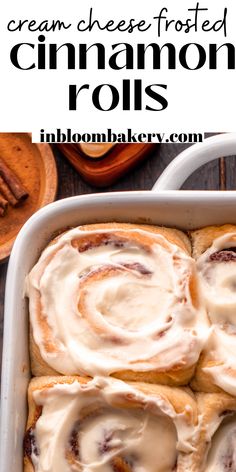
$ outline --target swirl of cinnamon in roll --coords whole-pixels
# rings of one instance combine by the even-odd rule
[[[114,374],[124,379],[136,379],[178,385],[185,384],[192,375],[206,336],[206,322],[205,315],[199,304],[194,261],[189,254],[189,241],[183,233],[172,229],[122,224],[117,223],[83,226],[68,231],[55,240],[44,251],[28,277],[27,284],[32,332],[31,352],[33,374],[38,375],[55,373],[105,376]]]
[[[230,225],[225,225],[221,227],[209,227],[193,232],[192,236],[194,245],[194,250],[197,257],[197,268],[200,280],[201,289],[211,324],[211,335],[207,347],[204,351],[197,369],[196,378],[193,383],[194,388],[204,391],[217,392],[221,389],[233,395],[236,395],[236,285],[236,226]]]
[[[198,431],[195,437],[195,446],[194,450],[188,457],[188,467],[185,469],[191,472],[236,472],[236,399],[224,393],[208,393],[210,394],[199,393],[197,396],[198,412],[200,420]]]
[[[154,472],[183,472],[185,459],[193,449],[191,439],[196,430],[197,416],[196,403],[188,392],[180,389],[139,383],[127,384],[119,380],[113,379],[96,378],[90,381],[79,377],[58,377],[38,377],[32,380],[29,389],[29,415],[24,444],[24,454],[25,472],[139,472],[143,471]]]

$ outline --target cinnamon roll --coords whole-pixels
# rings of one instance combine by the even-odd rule
[[[198,433],[195,437],[194,451],[188,457],[188,463],[186,470],[190,472],[236,472],[236,398],[224,393],[199,393],[197,396],[198,412],[200,421]]]
[[[26,290],[29,298],[30,320],[32,333],[31,340],[31,350],[32,370],[34,375],[48,375],[59,373],[66,375],[113,375],[126,380],[140,380],[175,385],[185,385],[193,375],[194,369],[206,337],[206,321],[205,314],[199,303],[194,261],[190,255],[190,244],[186,235],[178,230],[141,225],[106,223],[79,227],[66,232],[54,240],[43,252],[38,262],[28,276]]]
[[[74,471],[85,472],[174,472],[184,472],[186,459],[193,449],[192,438],[197,428],[197,412],[196,403],[187,390],[134,382],[127,384],[117,379],[96,377],[92,380],[78,377],[57,377],[34,378],[29,385],[29,417],[24,442],[24,472],[70,472]]]
[[[205,303],[211,325],[211,334],[208,343],[201,356],[192,385],[194,389],[205,392],[216,392],[225,391],[236,396],[236,226],[232,225],[225,225],[218,227],[207,227],[192,233],[193,249],[193,253],[197,261],[197,269],[199,276],[202,295]]]

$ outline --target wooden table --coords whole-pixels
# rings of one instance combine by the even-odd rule
[[[159,146],[158,144],[152,155],[138,168],[114,185],[101,191],[107,192],[109,191],[140,190],[151,189],[154,183],[158,177],[175,156],[188,147],[188,145],[176,144],[166,144]],[[212,190],[236,189],[236,157],[218,160],[208,164],[193,174],[184,185],[183,189],[190,189],[201,190],[205,189]],[[76,173],[72,167],[58,151],[54,149],[56,156],[59,178],[59,184],[58,199],[70,196],[82,194],[93,193],[101,190],[95,189],[81,180],[80,176]],[[4,294],[7,263],[0,265],[0,363],[1,361],[3,325]]]

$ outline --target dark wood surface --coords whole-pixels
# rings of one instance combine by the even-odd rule
[[[171,161],[174,157],[189,146],[180,144],[165,144],[163,145],[157,145],[155,150],[151,156],[131,173],[114,185],[102,190],[104,192],[113,191],[140,190],[151,189],[153,185],[164,169]],[[202,190],[204,189],[213,190],[236,189],[236,157],[215,161],[204,166],[196,172],[188,179],[183,188],[188,189]],[[60,153],[54,148],[57,163],[59,179],[58,199],[75,195],[99,192],[101,191],[86,184],[72,167]],[[4,300],[4,292],[7,267],[7,263],[0,265],[0,356],[1,358],[2,346],[3,324]]]

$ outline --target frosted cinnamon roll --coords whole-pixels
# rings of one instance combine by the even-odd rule
[[[76,374],[93,376],[98,375],[114,375],[124,379],[149,381],[175,385],[186,384],[192,375],[206,336],[206,319],[199,303],[194,261],[191,257],[189,240],[184,233],[173,229],[115,223],[83,226],[68,231],[55,240],[44,251],[27,279],[27,292],[29,299],[30,319],[32,331],[31,348],[32,369],[34,375],[61,373],[67,375]]]
[[[215,392],[223,390],[233,395],[236,395],[236,226],[232,225],[226,225],[219,227],[209,227],[196,231],[192,233],[193,248],[193,252],[197,260],[197,269],[199,276],[202,295],[204,300],[211,325],[211,334],[207,346],[204,350],[196,371],[196,376],[192,384],[193,388],[202,391]]]
[[[197,428],[197,415],[196,402],[187,391],[176,388],[138,383],[125,384],[121,380],[98,378],[92,380],[76,377],[57,377],[36,378],[31,381],[29,389],[29,414],[24,443],[24,454],[25,472],[70,472],[74,471],[85,472],[174,472],[184,472],[185,459],[193,451],[192,440]]]
[[[236,399],[224,393],[208,393],[210,394],[199,393],[197,396],[198,410],[200,422],[198,434],[195,437],[195,449],[188,457],[188,463],[185,469],[189,472],[236,472]]]

